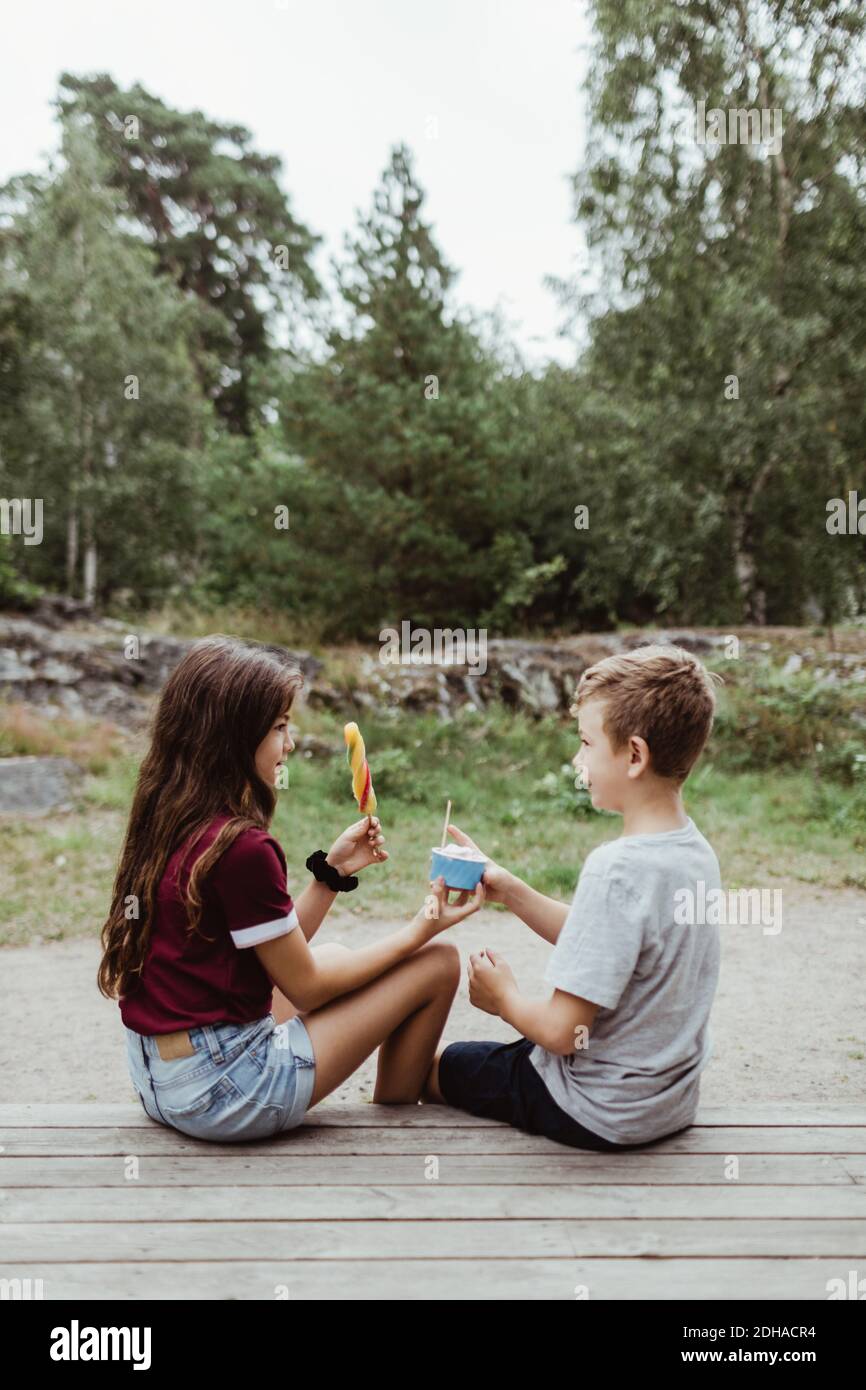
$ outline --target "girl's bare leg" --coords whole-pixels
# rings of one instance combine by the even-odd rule
[[[460,978],[460,956],[455,944],[436,938],[367,985],[303,1015],[316,1058],[316,1076],[310,1104],[311,1108],[354,1073],[376,1048],[380,1047],[374,1101],[378,1103],[413,1103],[419,1100]]]
[[[438,1083],[439,1062],[442,1054],[449,1043],[442,1039],[437,1045],[431,1066],[421,1094],[421,1100],[426,1103],[446,1104]]]
[[[271,1011],[273,1014],[277,1025],[297,1015],[304,1016],[303,1012],[298,1010],[276,985],[273,991],[273,995]],[[310,948],[318,959],[326,958],[328,954],[344,953],[349,949],[337,943],[326,943],[319,946],[314,946]]]
[[[280,1024],[295,1016],[299,1012],[275,985],[273,992],[271,1010],[276,1024]]]

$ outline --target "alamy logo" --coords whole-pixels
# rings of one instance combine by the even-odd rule
[[[0,535],[23,535],[25,545],[36,545],[41,543],[43,536],[43,499],[17,498],[0,498]]]
[[[383,628],[378,636],[381,644],[379,659],[382,664],[421,665],[425,664],[466,665],[481,676],[487,670],[487,629],[430,629],[413,628],[409,620],[402,620],[399,634],[396,628]]]
[[[151,1327],[103,1327],[87,1326],[81,1327],[77,1319],[73,1319],[69,1328],[59,1326],[52,1329],[51,1335],[50,1358],[56,1361],[132,1361],[134,1370],[150,1369],[151,1362]]]
[[[768,145],[771,155],[778,155],[782,149],[783,132],[781,108],[733,108],[726,111],[720,108],[711,108],[708,112],[706,100],[699,100],[696,107],[694,131],[696,142],[700,144],[713,144]]]
[[[866,1297],[866,1278],[860,1278],[858,1269],[849,1269],[847,1283],[840,1277],[834,1277],[827,1280],[826,1285],[828,1300],[846,1300],[863,1301]]]
[[[681,925],[760,925],[765,935],[776,935],[782,928],[782,889],[742,889],[725,891],[719,888],[708,888],[704,880],[698,880],[694,888],[677,889],[674,894],[674,922]]]
[[[826,504],[827,517],[826,528],[828,534],[835,535],[841,534],[862,535],[866,534],[866,497],[860,498],[857,492],[852,490],[847,493],[847,501],[843,498],[831,498]]]
[[[17,1301],[40,1300],[44,1298],[44,1286],[42,1278],[15,1278],[0,1278],[0,1301]]]

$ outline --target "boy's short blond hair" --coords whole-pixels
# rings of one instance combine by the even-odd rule
[[[649,748],[652,770],[659,776],[684,782],[712,732],[716,701],[714,681],[721,684],[723,678],[711,672],[691,653],[675,645],[652,644],[602,659],[582,673],[570,712],[576,716],[580,707],[592,698],[606,701],[603,728],[615,752],[620,750],[634,734],[644,738]]]

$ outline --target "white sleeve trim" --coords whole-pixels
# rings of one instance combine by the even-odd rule
[[[239,948],[247,948],[279,937],[288,933],[300,925],[294,906],[291,913],[287,916],[267,922],[235,930],[231,930],[230,934],[235,945]]]

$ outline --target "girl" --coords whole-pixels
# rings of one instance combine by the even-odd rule
[[[186,1134],[218,1141],[253,1139],[296,1127],[308,1110],[347,1079],[379,1046],[374,1102],[405,1103],[428,1098],[425,1084],[460,975],[457,947],[433,939],[483,905],[483,886],[451,903],[440,879],[412,922],[372,945],[353,950],[336,945],[309,946],[338,892],[354,889],[359,871],[388,858],[377,817],[365,817],[340,834],[327,853],[316,851],[306,862],[314,876],[294,902],[286,885],[286,857],[268,828],[276,806],[275,782],[293,745],[287,725],[303,677],[280,648],[215,635],[195,643],[166,682],[155,717],[150,748],[142,763],[102,941],[98,986],[106,997],[119,997],[130,1073],[146,1114]],[[275,986],[290,1001],[280,1024],[270,1010]]]

